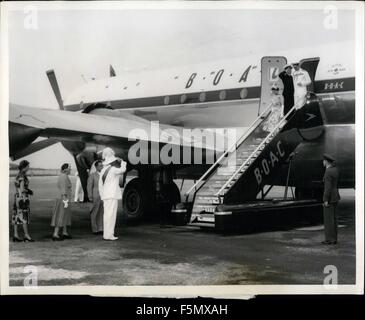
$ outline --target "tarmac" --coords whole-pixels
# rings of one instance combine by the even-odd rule
[[[340,190],[342,200],[339,205],[339,244],[331,246],[320,244],[324,236],[323,225],[300,225],[290,229],[283,226],[283,230],[268,230],[256,233],[223,235],[189,226],[171,226],[163,229],[157,224],[126,225],[123,221],[123,214],[119,212],[115,234],[120,238],[116,242],[104,241],[101,236],[93,235],[90,230],[89,209],[90,203],[72,203],[72,226],[70,230],[74,239],[58,242],[52,242],[50,222],[56,193],[56,177],[30,177],[30,188],[35,192],[31,202],[31,217],[30,232],[36,243],[14,243],[9,240],[9,272],[10,286],[23,286],[25,276],[24,268],[30,265],[38,267],[38,285],[45,286],[68,285],[200,285],[299,284],[323,284],[325,276],[324,268],[329,265],[337,266],[339,284],[355,284],[355,190]],[[9,216],[11,212],[14,188],[12,179],[10,179]],[[183,191],[190,186],[185,184]]]

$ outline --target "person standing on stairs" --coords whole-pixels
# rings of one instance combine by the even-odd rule
[[[307,71],[299,67],[299,63],[293,63],[293,67],[294,69],[293,73],[294,89],[294,104],[297,110],[301,108],[302,108],[305,103],[307,94],[307,86],[311,84],[311,79]]]
[[[272,106],[271,109],[271,113],[263,127],[263,130],[270,132],[275,128],[282,118],[284,113],[283,97],[279,94],[279,90],[280,90],[276,83],[274,83],[271,89],[271,94],[272,98],[271,102]]]
[[[284,116],[289,112],[294,105],[294,83],[292,74],[292,65],[288,64],[284,66],[284,71],[283,71],[279,74],[279,78],[282,80],[284,87],[283,93],[282,93],[284,100]]]

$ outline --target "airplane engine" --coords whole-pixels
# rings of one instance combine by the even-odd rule
[[[9,123],[9,155],[12,157],[20,151],[31,145],[33,141],[37,139],[42,129],[33,128],[18,124],[14,123]]]

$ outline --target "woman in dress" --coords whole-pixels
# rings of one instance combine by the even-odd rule
[[[30,197],[33,193],[31,189],[29,189],[29,181],[26,174],[29,169],[29,162],[26,160],[22,160],[18,166],[19,172],[15,179],[15,187],[16,191],[14,197],[14,201],[12,217],[12,223],[14,230],[13,238],[13,242],[34,242],[30,235],[28,230],[28,226],[30,221]],[[22,225],[24,233],[24,239],[22,240],[19,236],[18,229],[18,225]]]
[[[71,171],[71,165],[66,163],[62,165],[61,169],[61,173],[58,178],[57,185],[59,192],[59,197],[57,198],[51,222],[51,226],[55,228],[52,236],[52,241],[59,241],[72,238],[68,233],[67,229],[71,224],[71,205],[72,189],[72,185],[70,180],[69,175]],[[62,227],[62,234],[60,237],[59,232]]]
[[[277,126],[281,119],[282,119],[284,110],[283,99],[282,95],[279,94],[279,87],[275,84],[274,84],[271,89],[272,100],[271,101],[272,106],[271,109],[271,113],[263,128],[264,130],[270,132]]]

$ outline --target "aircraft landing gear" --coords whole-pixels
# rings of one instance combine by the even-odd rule
[[[157,171],[153,173],[149,172],[140,172],[138,178],[134,178],[128,182],[124,189],[122,202],[123,206],[123,212],[128,222],[135,222],[156,220],[161,218],[161,208],[163,207],[167,212],[171,212],[172,206],[180,202],[180,193],[179,189],[172,179],[172,175],[167,174],[163,171]]]
[[[124,189],[122,201],[123,207],[123,212],[126,216],[126,219],[130,222],[140,221],[146,215],[146,211],[150,208],[151,202],[151,196],[143,186],[143,184],[140,178],[135,178],[130,180]]]

